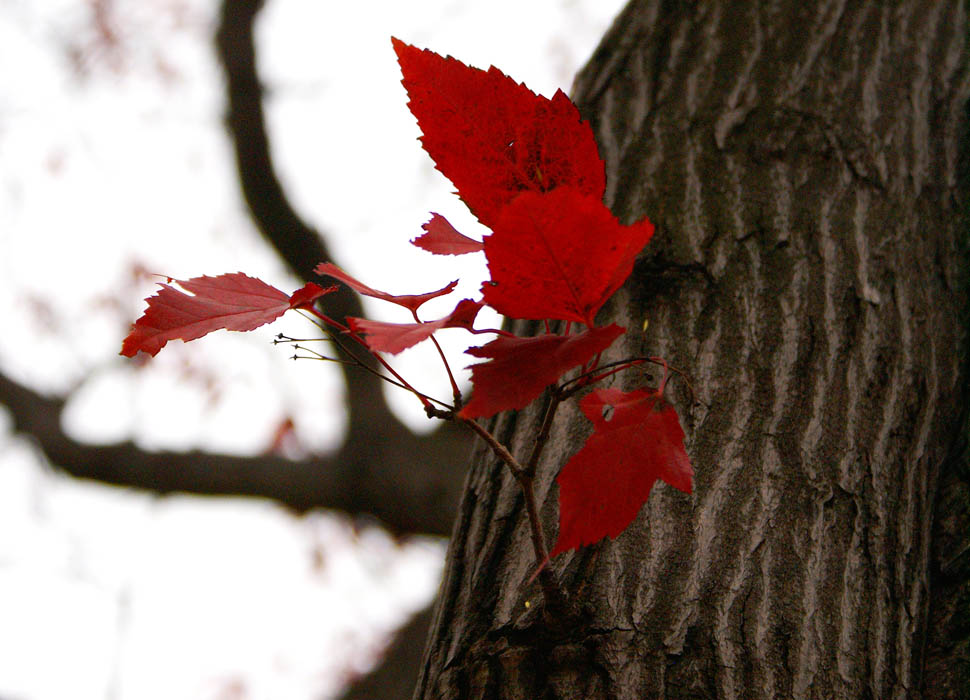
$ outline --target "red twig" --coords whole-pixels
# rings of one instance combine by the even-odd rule
[[[541,571],[540,584],[548,604],[559,609],[563,606],[563,596],[549,570],[543,571],[549,557],[534,491],[534,464],[531,473],[528,467],[523,467],[505,447],[486,429],[473,420],[464,418],[459,419],[482,438],[493,452],[504,462],[518,483],[523,494],[530,528],[530,533],[537,564],[537,574]],[[530,464],[538,458],[538,454],[541,450],[541,445],[537,444],[530,459]],[[547,408],[547,416],[552,415]],[[544,434],[548,435],[548,428]]]

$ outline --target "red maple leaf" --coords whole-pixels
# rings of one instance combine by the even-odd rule
[[[686,493],[691,493],[693,472],[683,444],[684,434],[675,410],[657,390],[639,390],[628,393],[613,388],[593,391],[580,401],[580,407],[594,425],[594,431],[584,445],[561,470],[556,480],[560,489],[559,536],[550,556],[597,541],[605,537],[615,538],[632,522],[647,499],[654,483],[658,478]]]
[[[457,280],[453,281],[441,289],[431,292],[414,295],[394,295],[374,289],[359,281],[332,263],[319,263],[315,269],[315,273],[322,276],[330,276],[344,283],[361,294],[393,303],[408,309],[414,313],[423,304],[430,299],[445,295],[451,292],[457,284]]]
[[[605,173],[589,123],[581,119],[578,111],[561,89],[550,99],[539,96],[493,67],[486,71],[470,67],[451,57],[446,58],[427,50],[420,50],[392,37],[392,42],[402,70],[403,84],[409,95],[409,106],[423,132],[422,143],[440,171],[455,185],[461,198],[480,221],[491,228],[502,208],[523,191],[542,192],[567,185],[600,200],[605,190]]]
[[[474,390],[472,399],[459,414],[466,418],[487,417],[501,411],[523,408],[540,395],[545,388],[554,383],[567,371],[583,364],[612,344],[626,330],[615,324],[609,326],[592,328],[581,333],[567,336],[548,334],[535,337],[500,337],[483,346],[470,348],[467,353],[477,357],[491,358],[489,362],[471,365]]]
[[[547,193],[524,193],[503,209],[492,234],[485,237],[484,247],[491,278],[483,287],[484,301],[503,315],[521,319],[557,319],[582,322],[591,327],[596,313],[631,273],[636,256],[651,238],[655,227],[646,219],[629,226],[622,225],[598,198],[585,195],[572,187],[562,187]]]
[[[432,218],[422,226],[425,233],[411,241],[413,245],[435,254],[442,255],[459,255],[483,251],[483,244],[462,234],[456,230],[446,218],[436,213],[432,213]]]
[[[337,287],[323,288],[313,283],[309,283],[290,296],[269,284],[241,273],[232,273],[213,277],[205,276],[184,280],[175,280],[188,294],[164,283],[157,294],[146,299],[149,308],[133,325],[122,346],[121,354],[131,358],[141,350],[154,357],[169,340],[180,339],[187,342],[219,329],[238,331],[249,331],[274,320],[290,309],[306,306],[325,294],[334,291]]]
[[[435,321],[412,323],[395,323],[375,321],[359,318],[349,318],[348,322],[351,329],[364,335],[364,340],[368,348],[374,352],[385,352],[396,354],[428,338],[438,330],[449,327],[459,327],[471,330],[475,318],[484,304],[468,299],[461,300],[452,313],[445,317]]]

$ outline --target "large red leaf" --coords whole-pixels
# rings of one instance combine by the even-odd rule
[[[522,191],[547,191],[568,185],[600,200],[605,190],[604,168],[589,123],[581,120],[577,109],[561,90],[551,100],[537,95],[493,67],[486,71],[470,67],[451,57],[446,57],[391,39],[402,69],[403,83],[409,95],[409,106],[423,132],[422,143],[440,171],[456,186],[459,195],[480,221],[491,228],[501,209]]]
[[[484,246],[491,278],[483,287],[484,302],[506,316],[523,319],[557,319],[582,322],[592,326],[595,314],[631,273],[636,256],[651,238],[655,227],[646,219],[629,226],[622,225],[598,198],[586,195],[571,187],[563,187],[547,193],[524,193],[503,209],[492,234],[485,237]]]
[[[319,263],[315,269],[315,273],[322,276],[330,276],[344,283],[361,294],[393,303],[406,308],[414,312],[423,304],[430,299],[445,295],[451,292],[457,284],[457,280],[450,283],[441,289],[436,291],[414,295],[394,295],[374,289],[359,281],[332,263]]]
[[[428,338],[436,331],[448,327],[459,327],[471,330],[473,322],[483,304],[464,298],[456,307],[453,312],[444,318],[434,321],[414,323],[390,323],[357,318],[349,318],[348,322],[351,329],[364,335],[364,340],[370,351],[396,354]]]
[[[431,219],[422,227],[426,232],[410,242],[416,246],[434,254],[443,255],[458,255],[483,251],[483,244],[462,234],[455,229],[446,218],[434,212]]]
[[[147,299],[148,309],[133,325],[128,336],[124,339],[121,354],[130,357],[142,350],[153,356],[170,340],[179,339],[189,342],[217,329],[248,331],[275,320],[287,310],[307,305],[335,288],[325,289],[310,282],[291,296],[260,280],[241,273],[232,273],[213,277],[203,276],[183,281],[175,280],[190,295],[164,283],[158,293]]]
[[[683,444],[684,435],[675,409],[656,391],[642,390],[625,393],[617,388],[593,391],[580,401],[580,407],[594,425],[594,432],[583,446],[562,469],[557,478],[560,490],[559,535],[550,556],[597,541],[605,537],[615,538],[632,522],[647,499],[654,483],[658,478],[686,493],[691,493],[693,471]]]
[[[502,411],[523,408],[540,395],[545,388],[554,383],[567,371],[583,364],[612,344],[626,330],[615,324],[609,326],[592,328],[578,334],[565,336],[548,334],[531,338],[500,337],[481,347],[470,348],[467,353],[477,357],[491,358],[489,362],[471,365],[473,389],[472,399],[459,414],[467,418],[486,417]]]

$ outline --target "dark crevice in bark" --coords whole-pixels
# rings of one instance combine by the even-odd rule
[[[941,479],[934,526],[934,559],[931,572],[933,602],[929,614],[925,670],[922,684],[925,698],[967,698],[970,687],[970,453],[965,435],[963,441]]]
[[[932,585],[932,602],[928,615],[928,633],[922,689],[926,698],[970,698],[970,407],[970,385],[964,387],[964,400],[961,420],[963,431],[940,477],[933,527],[933,558],[930,574]],[[964,268],[970,270],[970,132],[962,135],[959,159],[960,205],[959,221],[962,228],[962,253]],[[964,299],[963,322],[965,328],[970,329],[970,285],[951,289],[957,299]],[[964,376],[970,378],[970,357],[965,357]],[[965,107],[970,122],[970,102]]]

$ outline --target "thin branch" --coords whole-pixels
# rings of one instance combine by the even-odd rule
[[[525,471],[524,467],[520,464],[504,445],[503,445],[486,429],[474,420],[465,418],[459,418],[459,421],[475,432],[502,461],[509,469],[512,474],[518,478],[519,474]]]
[[[552,424],[557,410],[563,398],[561,393],[558,388],[554,387],[551,393],[551,399],[545,410],[543,421],[535,439],[532,452],[526,466],[525,471],[530,477],[534,476],[540,456],[548,439]]]
[[[512,454],[486,429],[473,420],[462,418],[458,419],[481,437],[492,451],[504,462],[519,485],[525,502],[532,543],[544,598],[549,609],[560,610],[564,609],[565,599],[563,594],[554,578],[545,566],[549,559],[544,533],[537,506],[534,489],[534,476],[514,458]],[[532,456],[536,455],[535,449]]]

